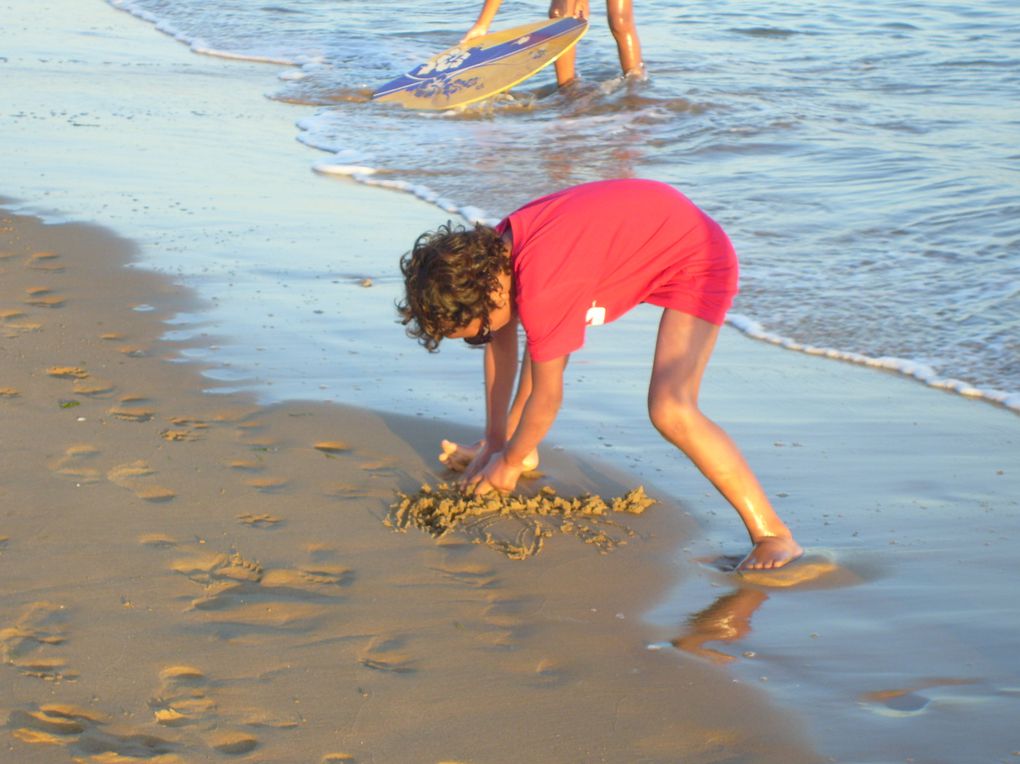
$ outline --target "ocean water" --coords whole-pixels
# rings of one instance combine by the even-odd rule
[[[852,0],[828,3],[698,2],[641,1],[635,9],[649,77],[644,83],[621,80],[610,34],[595,4],[592,28],[578,47],[579,84],[556,92],[551,68],[506,95],[456,113],[421,113],[369,102],[372,89],[455,42],[477,14],[477,3],[407,3],[395,8],[324,0],[110,0],[113,5],[147,20],[199,53],[264,61],[281,65],[271,97],[296,105],[294,137],[307,144],[316,171],[416,195],[437,206],[436,223],[452,218],[493,220],[529,199],[567,185],[606,177],[649,177],[675,184],[724,225],[742,257],[742,288],[729,322],[749,334],[795,349],[891,369],[932,384],[1020,408],[1020,7],[1012,0],[987,0],[977,4],[946,0],[891,4]],[[544,17],[544,2],[507,0],[493,28]]]

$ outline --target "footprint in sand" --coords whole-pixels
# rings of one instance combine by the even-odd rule
[[[338,596],[337,588],[347,586],[354,582],[355,574],[351,569],[337,565],[305,565],[295,568],[270,570],[265,573],[261,582],[262,586],[281,592],[288,591],[298,596],[302,593],[331,597]]]
[[[385,455],[384,456],[374,457],[360,464],[359,468],[365,471],[376,473],[390,473],[397,469],[399,465],[399,461],[396,457]]]
[[[26,262],[25,267],[32,270],[54,273],[55,272],[61,272],[65,270],[64,266],[60,261],[60,256],[52,252],[38,252],[31,255]]]
[[[526,617],[538,611],[542,607],[543,599],[538,597],[507,598],[500,596],[490,598],[489,604],[484,607],[482,613],[482,621],[486,629],[505,632],[510,640],[517,641],[523,634],[529,621]]]
[[[168,502],[176,498],[176,493],[172,490],[152,483],[148,480],[156,473],[143,459],[116,466],[107,472],[107,479],[116,485],[132,491],[139,498],[149,502],[158,503]]]
[[[247,707],[233,711],[224,708],[214,696],[216,690],[229,682],[211,680],[201,669],[187,665],[172,665],[159,672],[160,688],[149,703],[156,722],[163,727],[176,728],[195,728],[199,730],[204,744],[217,752],[228,755],[243,755],[256,749],[259,745],[258,739],[250,733],[231,727],[268,728],[285,729],[299,727],[299,722],[292,719],[280,719],[260,710]]]
[[[895,717],[906,717],[915,716],[925,713],[934,699],[928,696],[936,693],[927,693],[923,691],[948,687],[980,684],[980,680],[945,678],[931,680],[922,682],[915,687],[879,691],[866,693],[860,696],[860,701],[870,710],[882,716]]]
[[[552,659],[541,659],[537,663],[518,673],[524,685],[537,689],[549,689],[564,686],[576,681],[576,674],[564,665]]]
[[[103,398],[111,396],[115,390],[115,386],[110,382],[90,377],[86,379],[76,379],[72,386],[72,391],[78,395],[95,398]]]
[[[60,746],[69,750],[75,762],[103,764],[107,762],[147,761],[155,764],[179,761],[172,753],[177,747],[174,743],[144,732],[115,732],[107,726],[112,719],[92,710],[66,704],[49,703],[29,710],[17,710],[11,713],[8,723],[14,737],[24,743]]]
[[[0,387],[0,399],[9,399],[16,398],[20,396],[20,392],[16,389],[11,387]]]
[[[250,437],[248,433],[241,432],[239,438],[242,444],[253,452],[261,453],[265,453],[276,450],[278,442],[270,436]]]
[[[279,476],[260,476],[250,478],[244,481],[248,485],[263,493],[270,493],[280,491],[286,487],[290,482],[287,478]]]
[[[157,724],[168,727],[180,727],[205,722],[215,711],[218,705],[207,694],[208,681],[204,673],[198,669],[188,665],[175,665],[163,669],[160,673],[160,688],[156,696],[151,699],[149,704]]]
[[[0,661],[12,666],[25,675],[51,681],[77,679],[78,673],[67,668],[64,658],[51,655],[51,648],[63,644],[66,640],[68,613],[63,606],[48,602],[37,602],[29,605],[24,609],[14,625],[0,630]]]
[[[145,404],[149,403],[148,399],[143,396],[135,395],[124,395],[119,400],[119,404],[108,410],[108,414],[120,420],[139,423],[150,421],[155,415],[154,410]]]
[[[417,671],[412,658],[403,651],[406,641],[405,637],[397,636],[379,636],[374,638],[364,650],[359,654],[359,662],[364,666],[374,670],[400,674],[409,674]]]
[[[265,465],[259,461],[250,459],[240,459],[229,462],[229,467],[234,470],[246,472],[259,472],[265,470]]]
[[[147,357],[149,353],[149,349],[147,346],[135,345],[125,345],[117,348],[118,352],[132,358],[142,358]]]
[[[193,431],[185,429],[168,429],[160,431],[160,437],[169,442],[182,442],[199,440],[201,436]]]
[[[336,482],[324,486],[322,490],[324,496],[332,499],[345,500],[372,498],[384,499],[389,500],[392,496],[392,486],[384,484],[367,485],[345,482]]]
[[[193,441],[201,439],[202,435],[202,431],[209,429],[209,424],[201,420],[188,417],[172,417],[169,421],[172,427],[162,431],[160,435],[163,439],[171,442],[188,441]]]
[[[37,331],[43,327],[40,323],[25,320],[26,316],[22,311],[6,309],[0,311],[0,331],[3,337],[8,339],[12,339],[22,334],[30,332]]]
[[[432,566],[432,570],[436,571],[443,577],[454,583],[478,589],[489,588],[497,584],[498,580],[493,569],[486,566],[468,563],[464,564],[444,563],[437,566]]]
[[[314,444],[313,448],[329,456],[349,452],[352,448],[343,441],[321,441]]]
[[[238,520],[242,523],[250,527],[262,529],[270,529],[275,527],[282,522],[282,519],[273,515],[262,513],[263,514],[244,513],[237,516]]]
[[[59,308],[64,306],[66,299],[54,293],[51,289],[44,287],[31,287],[26,290],[26,296],[23,301],[24,303],[35,307],[50,308]]]
[[[209,745],[218,752],[230,755],[242,755],[253,751],[258,745],[257,739],[243,732],[226,730],[213,733],[209,739]]]
[[[83,380],[89,377],[89,372],[79,367],[67,366],[55,366],[47,369],[47,375],[53,377],[63,379]]]
[[[174,548],[178,546],[178,542],[173,538],[165,534],[156,533],[146,534],[139,537],[139,543],[152,548],[165,549]]]
[[[486,648],[506,649],[518,645],[529,629],[529,619],[525,616],[538,610],[541,606],[541,598],[506,598],[502,596],[490,594],[481,609],[481,618],[465,620],[459,626],[466,632],[470,634]],[[530,684],[541,683],[545,686],[552,684],[555,671],[550,665],[532,677],[530,667],[522,671]]]
[[[89,444],[80,444],[72,446],[66,450],[63,456],[50,464],[50,469],[59,474],[75,480],[79,485],[94,484],[99,482],[102,478],[102,474],[99,469],[88,464],[98,456],[100,452],[98,448]]]
[[[190,601],[188,609],[199,621],[223,639],[244,638],[247,642],[259,634],[271,634],[283,631],[310,631],[326,613],[326,607],[346,599],[344,589],[354,581],[354,572],[343,566],[312,564],[288,568],[265,569],[262,565],[239,554],[199,552],[194,555],[173,561],[169,568],[203,587],[201,595]]]

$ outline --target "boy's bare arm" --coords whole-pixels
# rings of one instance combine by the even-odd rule
[[[563,379],[564,371],[569,355],[547,361],[538,362],[531,360],[531,390],[519,422],[512,437],[504,449],[504,458],[509,465],[516,467],[522,465],[526,457],[534,451],[552,426],[561,405],[563,394]]]
[[[517,320],[514,316],[508,324],[493,333],[491,342],[486,346],[485,353],[486,423],[485,440],[490,450],[497,451],[503,448],[507,440],[507,416],[518,366],[518,345]]]
[[[462,485],[465,491],[472,494],[484,494],[494,490],[505,493],[512,491],[525,468],[525,460],[534,452],[554,421],[562,400],[563,374],[568,356],[563,357],[543,362],[532,361],[532,388],[519,423],[512,437],[504,449],[490,457],[481,472],[466,477]]]
[[[483,36],[487,33],[493,19],[501,3],[501,0],[485,0],[483,7],[475,23],[460,41],[462,43],[474,38]]]

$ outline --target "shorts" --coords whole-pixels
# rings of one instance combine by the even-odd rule
[[[655,287],[643,302],[691,315],[718,326],[723,324],[727,313],[739,288],[739,266],[735,251],[728,237],[722,229],[712,221],[712,235],[706,244],[698,248],[697,254],[686,254],[679,259],[678,267],[666,276],[661,284]]]

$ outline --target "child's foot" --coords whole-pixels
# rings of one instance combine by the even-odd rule
[[[439,461],[453,471],[461,472],[465,470],[474,458],[483,445],[482,440],[470,446],[465,446],[443,439],[441,443],[442,452],[438,456]]]
[[[776,536],[772,537],[766,537],[755,543],[751,551],[737,567],[737,571],[748,570],[763,570],[780,568],[802,556],[803,550],[792,537]]]
[[[443,439],[441,443],[442,453],[438,456],[439,461],[454,471],[461,472],[467,469],[471,462],[484,445],[484,441],[479,441],[469,446],[465,446]],[[539,456],[536,449],[524,461],[524,472],[530,472],[538,468],[539,462]]]
[[[628,82],[644,82],[648,81],[649,77],[645,66],[642,63],[638,68],[632,69],[624,73],[624,79]]]

